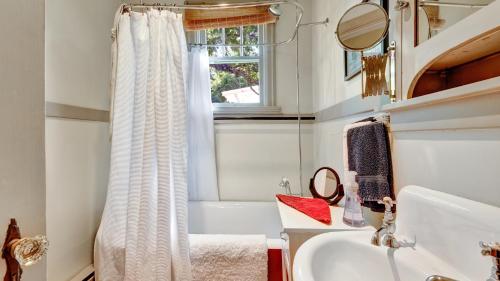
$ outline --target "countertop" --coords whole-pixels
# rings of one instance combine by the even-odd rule
[[[344,208],[335,206],[330,206],[330,210],[332,219],[332,223],[329,225],[322,223],[308,216],[276,199],[283,229],[284,232],[291,233],[319,233],[341,231],[361,231],[359,230],[376,231],[372,226],[357,227],[353,227],[345,224],[342,219],[344,210]]]

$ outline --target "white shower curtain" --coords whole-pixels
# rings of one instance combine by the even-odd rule
[[[111,166],[107,200],[95,246],[95,264],[97,281],[169,281],[191,281],[187,224],[187,120],[186,101],[187,51],[181,17],[171,12],[152,10],[145,13],[127,13],[118,17],[117,34],[114,45],[116,49],[114,92],[114,101],[111,155]]]
[[[188,144],[189,142],[188,178],[189,200],[195,200],[218,201],[219,197],[218,191],[216,165],[213,116],[210,85],[209,60],[207,48],[203,47],[193,47],[189,54],[189,69],[188,92],[187,97],[188,103]]]

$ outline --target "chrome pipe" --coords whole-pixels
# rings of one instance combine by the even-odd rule
[[[329,23],[329,18],[324,19],[326,20],[321,21],[305,23],[300,24],[300,27],[310,26],[317,25],[328,25]]]

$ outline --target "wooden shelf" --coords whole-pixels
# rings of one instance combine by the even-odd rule
[[[421,107],[429,106],[446,102],[450,102],[462,99],[470,98],[478,96],[496,93],[500,93],[500,77],[493,78],[473,83],[454,88],[441,91],[432,94],[405,100],[397,103],[385,105],[380,110],[387,112],[392,112],[409,110]]]
[[[442,70],[465,64],[494,54],[500,51],[500,26],[496,29],[485,33],[469,41],[458,47],[447,52],[441,56],[429,66],[429,70]]]
[[[500,26],[485,32],[466,41],[448,50],[425,65],[414,78],[410,86],[408,94],[408,99],[419,97],[457,87],[500,76]]]

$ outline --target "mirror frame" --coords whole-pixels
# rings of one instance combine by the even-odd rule
[[[343,13],[342,17],[340,19],[337,24],[335,33],[337,41],[341,47],[345,50],[349,51],[362,52],[366,50],[370,49],[374,47],[381,42],[387,37],[389,30],[390,26],[390,22],[391,22],[388,14],[385,8],[381,5],[375,3],[367,2],[363,2],[357,4],[351,7]],[[342,20],[348,12],[357,7],[363,5],[371,5],[375,6],[383,11],[387,24],[383,34],[376,42],[368,47],[364,48],[351,48],[347,46],[340,40],[339,35],[339,27]]]
[[[310,180],[309,189],[314,198],[319,198],[325,200],[330,205],[335,205],[344,197],[344,193],[343,184],[341,184],[340,179],[337,173],[334,169],[325,166],[318,169]],[[337,184],[337,185],[333,194],[329,196],[325,196],[327,197],[321,195],[317,192],[315,187],[314,180],[317,174],[324,169],[326,169],[334,174]]]

